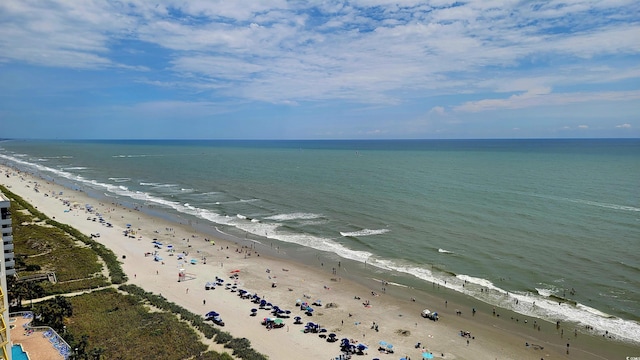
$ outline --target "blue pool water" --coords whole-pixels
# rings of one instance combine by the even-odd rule
[[[29,356],[27,354],[22,348],[22,346],[18,345],[13,345],[12,348],[12,359],[17,360],[29,360]]]

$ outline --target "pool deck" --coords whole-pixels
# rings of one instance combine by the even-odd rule
[[[28,336],[23,326],[23,325],[33,320],[21,317],[11,317],[16,320],[9,323],[16,326],[10,331],[11,340],[13,344],[22,344],[24,351],[29,354],[30,359],[35,360],[63,360],[64,358],[54,347],[46,337],[44,337],[42,332],[34,332]]]

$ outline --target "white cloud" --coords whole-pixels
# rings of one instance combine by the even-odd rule
[[[590,127],[587,125],[578,125],[578,128],[581,129],[587,129]]]
[[[428,112],[431,114],[436,114],[441,115],[445,114],[445,108],[441,106],[435,106]]]
[[[279,0],[270,1],[174,0],[151,2],[140,0],[119,2],[99,1],[66,1],[4,0],[0,4],[0,63],[21,62],[45,66],[85,69],[117,69],[149,72],[148,83],[175,84],[200,90],[207,89],[217,95],[277,103],[338,100],[351,102],[397,104],[410,100],[444,94],[517,92],[508,98],[496,98],[494,94],[453,108],[458,111],[474,112],[504,108],[519,108],[599,100],[615,101],[622,97],[637,99],[636,91],[610,91],[550,93],[547,89],[597,83],[602,84],[640,77],[638,62],[623,57],[637,58],[640,48],[637,38],[640,28],[632,15],[640,10],[640,3],[632,1],[562,1],[536,2],[471,0],[466,2],[405,0],[303,2]],[[142,49],[138,56],[118,57],[122,41]],[[615,66],[602,67],[597,58],[602,55],[622,58]],[[145,63],[146,47],[154,48],[157,63]],[[572,31],[557,31],[564,26]]]
[[[539,89],[517,95],[513,95],[505,99],[487,99],[467,102],[459,106],[454,107],[454,111],[467,112],[477,112],[504,109],[517,109],[542,106],[554,106],[588,102],[607,101],[619,101],[640,100],[640,91],[614,91],[583,93],[552,93],[547,89]]]
[[[626,123],[624,124],[616,125],[616,129],[617,128],[629,129],[632,128],[631,124]]]

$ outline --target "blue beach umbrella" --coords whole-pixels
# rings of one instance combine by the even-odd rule
[[[387,344],[387,349],[391,350],[393,347],[393,345],[391,344]]]
[[[434,358],[433,354],[432,354],[428,352],[426,352],[422,353],[423,360],[424,359],[432,359]]]
[[[380,341],[379,344],[382,348],[383,347],[387,346],[387,343],[384,341]]]

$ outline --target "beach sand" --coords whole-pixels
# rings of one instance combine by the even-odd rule
[[[536,330],[530,322],[510,320],[519,316],[498,308],[501,317],[494,316],[490,306],[435,287],[418,290],[373,280],[356,278],[360,272],[349,262],[315,264],[295,262],[269,243],[244,240],[230,241],[195,231],[194,227],[151,216],[141,211],[98,200],[87,195],[0,165],[1,183],[55,220],[71,225],[87,235],[99,233],[97,240],[112,250],[120,260],[130,282],[198,314],[214,310],[220,314],[225,323],[224,330],[235,336],[250,339],[253,348],[271,359],[332,359],[340,355],[339,342],[330,343],[315,334],[303,334],[303,325],[293,325],[293,316],[301,316],[304,323],[311,321],[320,324],[339,339],[346,338],[368,345],[367,355],[354,357],[365,359],[398,359],[404,356],[421,360],[423,348],[433,353],[435,358],[454,359],[611,359],[640,355],[637,347],[581,333],[575,338],[572,330],[566,329],[564,338],[559,337],[554,324],[538,320],[544,329]],[[268,330],[260,324],[262,319],[271,315],[265,310],[259,309],[256,316],[250,316],[252,308],[259,307],[222,286],[205,291],[205,283],[214,281],[217,276],[292,312],[283,328]],[[297,299],[311,303],[320,300],[323,306],[314,306],[313,316],[308,316],[295,306]],[[420,313],[425,307],[441,313],[440,320],[436,322],[421,318]],[[381,353],[377,350],[381,341],[393,345],[394,354]],[[107,227],[92,219],[99,214],[114,227]],[[135,234],[129,236],[123,235],[128,223]],[[177,281],[181,268],[186,274],[185,281]],[[153,238],[163,243],[161,250],[154,247]],[[84,204],[91,204],[95,212],[88,214]],[[156,252],[162,257],[162,262],[147,254]],[[460,337],[460,330],[468,331],[472,337]],[[238,279],[231,279],[232,271],[237,271]],[[566,354],[566,343],[570,343],[570,355]],[[167,251],[168,243],[173,245],[174,252]],[[474,316],[470,310],[472,306],[479,310]],[[188,253],[181,262],[178,254]],[[462,315],[456,315],[456,309],[461,309]]]

